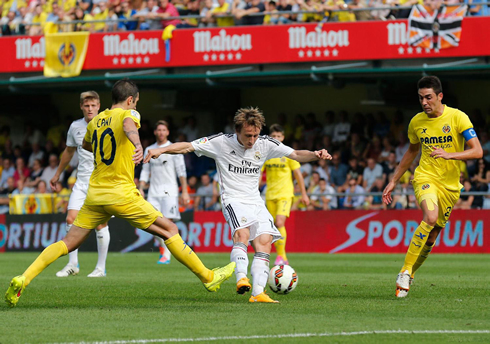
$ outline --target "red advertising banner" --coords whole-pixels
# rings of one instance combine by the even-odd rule
[[[159,31],[140,31],[117,33],[96,33],[90,35],[88,51],[83,70],[118,69],[132,69],[191,66],[257,64],[354,60],[373,60],[481,56],[490,55],[490,44],[482,44],[490,34],[490,17],[467,17],[463,20],[460,46],[436,51],[407,45],[408,20],[341,23],[283,25],[269,26],[247,26],[205,29],[179,29],[174,31],[168,53]],[[2,48],[0,56],[0,73],[21,72],[41,72],[44,66],[45,46],[44,37],[17,37],[0,37]]]
[[[422,214],[420,210],[404,210],[400,211],[332,211],[292,212],[286,224],[288,233],[287,246],[288,252],[348,253],[405,253],[410,242],[414,232],[421,220]],[[490,253],[490,210],[456,210],[452,212],[450,220],[438,238],[434,252],[441,253]],[[198,252],[229,252],[232,246],[231,233],[229,227],[225,222],[221,212],[195,212],[194,221],[185,226],[182,222],[180,227],[184,240]]]

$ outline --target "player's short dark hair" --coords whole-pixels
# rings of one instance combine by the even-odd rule
[[[276,132],[281,133],[284,135],[284,130],[282,126],[278,124],[274,124],[270,126],[270,133]]]
[[[245,124],[259,128],[261,130],[265,125],[265,119],[261,111],[257,108],[250,107],[248,108],[243,108],[239,109],[235,115],[234,120],[235,128],[236,132],[240,132],[244,125]]]
[[[163,120],[160,120],[156,122],[154,126],[154,130],[155,130],[159,127],[157,126],[163,125],[168,129],[169,129],[169,125],[167,121]]]
[[[132,81],[126,78],[117,81],[113,86],[112,91],[112,103],[115,104],[121,103],[131,96],[135,99],[139,93],[137,85]]]
[[[435,94],[438,94],[442,92],[442,85],[440,79],[436,76],[427,76],[423,77],[419,80],[417,85],[418,89],[422,89],[426,88],[429,89],[429,88],[433,89]]]

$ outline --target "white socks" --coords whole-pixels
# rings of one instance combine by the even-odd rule
[[[270,254],[265,253],[261,252],[256,252],[252,264],[251,269],[251,273],[253,280],[253,284],[252,295],[257,296],[263,292],[268,280],[269,274],[269,260]]]
[[[163,250],[163,254],[162,255],[168,260],[172,259],[171,258],[171,254],[169,250],[168,249],[165,244],[165,240],[157,236],[154,236],[158,241],[160,245],[160,248],[164,249],[159,251],[161,254]]]
[[[247,278],[249,260],[247,253],[247,245],[240,242],[236,242],[233,246],[230,257],[230,261],[236,263],[235,273],[237,282],[242,278]]]
[[[78,267],[78,249],[68,253],[69,257],[69,261],[68,264]],[[68,224],[67,222],[66,226],[66,230],[67,234],[68,232],[72,226],[72,224]]]
[[[96,268],[98,268],[105,272],[105,268],[108,251],[110,240],[110,238],[109,227],[107,226],[99,230],[96,230],[97,245],[98,251],[98,259],[97,263]]]

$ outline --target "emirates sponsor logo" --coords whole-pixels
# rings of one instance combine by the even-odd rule
[[[134,55],[151,55],[160,53],[159,44],[159,38],[150,38],[146,39],[144,38],[138,39],[134,37],[136,36],[132,33],[128,35],[127,39],[123,39],[118,35],[106,35],[103,37],[104,49],[104,56]]]
[[[217,35],[212,36],[210,31],[197,31],[193,33],[194,41],[194,52],[198,53],[217,52],[247,51],[252,49],[252,38],[251,34],[236,34],[228,35],[225,29],[221,29]]]
[[[16,59],[18,60],[36,58],[45,58],[45,40],[43,36],[37,43],[33,43],[31,38],[20,38],[15,40],[16,52]]]
[[[332,30],[328,31],[324,30],[315,30],[307,32],[306,27],[291,27],[288,29],[289,39],[289,49],[310,48],[344,47],[349,46],[349,30]]]

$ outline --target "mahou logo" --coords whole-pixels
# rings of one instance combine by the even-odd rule
[[[198,53],[207,52],[227,52],[246,51],[252,49],[252,38],[251,34],[233,34],[231,35],[227,34],[226,30],[222,29],[217,35],[212,36],[211,31],[197,31],[193,33],[194,41],[194,52]]]
[[[37,43],[33,43],[31,38],[20,38],[15,40],[16,52],[16,59],[19,60],[23,59],[40,58],[45,58],[45,40],[43,36]]]
[[[292,27],[288,29],[289,39],[289,49],[306,48],[325,48],[329,47],[331,48],[349,46],[349,30],[332,30],[328,31],[324,30],[314,30],[307,32],[306,27]]]
[[[134,37],[136,36],[132,33],[128,35],[127,39],[123,39],[118,35],[106,35],[103,37],[104,47],[104,56],[134,55],[151,55],[160,53],[159,44],[159,38],[150,38],[146,39],[144,38],[138,39]]]

